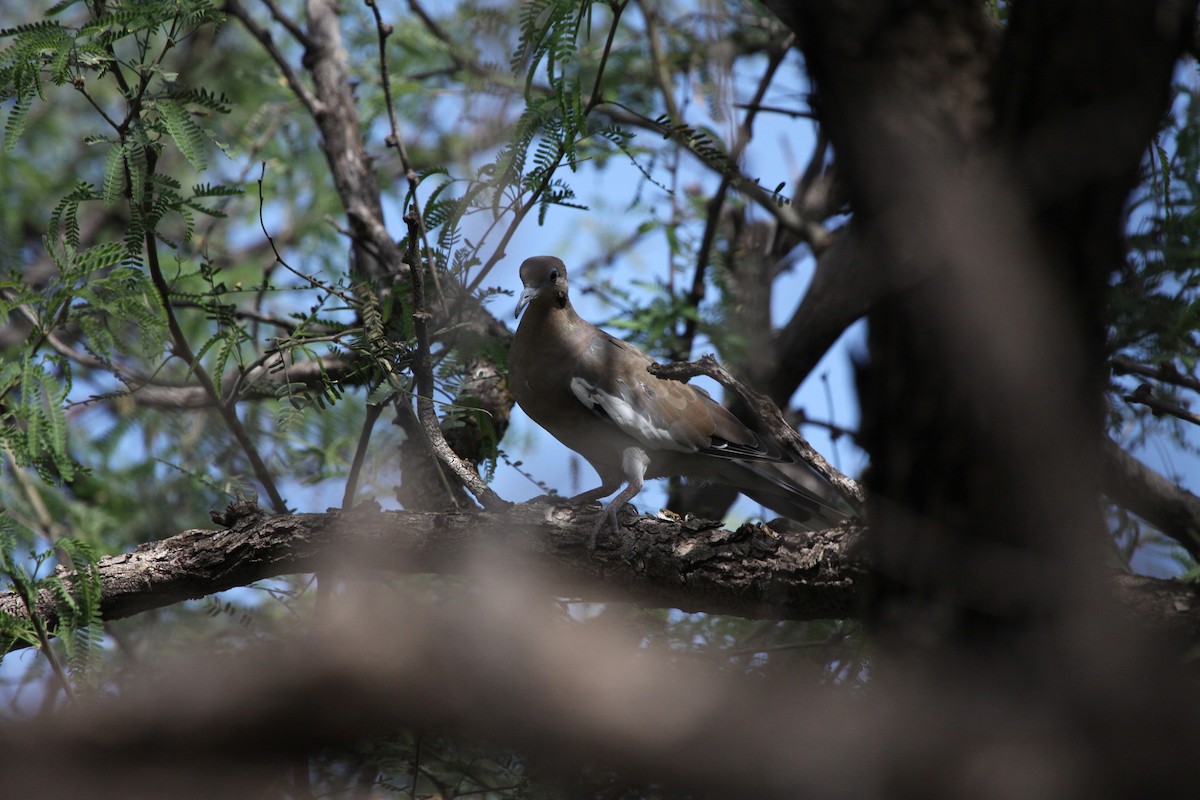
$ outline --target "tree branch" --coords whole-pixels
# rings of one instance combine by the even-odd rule
[[[1132,394],[1123,395],[1123,399],[1130,404],[1141,404],[1147,406],[1155,416],[1169,415],[1193,424],[1200,425],[1200,415],[1193,412],[1179,405],[1156,397],[1151,386],[1142,382]]]
[[[424,282],[425,270],[419,255],[420,220],[415,206],[404,218],[409,230],[407,259],[412,279],[413,310],[412,315],[417,346],[414,352],[413,366],[417,385],[417,413],[431,453],[454,474],[458,481],[468,489],[486,509],[495,509],[508,505],[482,479],[473,467],[466,464],[451,449],[444,436],[435,413],[433,403],[434,381],[432,359],[429,351],[430,337],[428,326],[430,315],[426,309]]]
[[[1101,448],[1101,471],[1104,493],[1115,503],[1137,515],[1180,544],[1195,560],[1200,561],[1200,498],[1165,478],[1139,461],[1110,439],[1105,439]]]
[[[1123,356],[1115,356],[1110,361],[1113,371],[1118,374],[1134,374],[1172,384],[1195,391],[1200,392],[1200,380],[1192,376],[1181,373],[1175,365],[1171,362],[1153,365],[1143,364]]]
[[[288,60],[275,44],[271,32],[258,23],[241,4],[240,0],[226,0],[225,12],[242,22],[248,31],[260,44],[279,68],[289,86],[311,115],[316,116],[324,111],[324,106],[300,79]],[[310,46],[306,36],[299,40],[306,47]]]
[[[714,522],[694,519],[672,520],[624,513],[618,547],[588,554],[585,546],[595,520],[594,506],[553,505],[544,501],[517,506],[503,512],[461,512],[379,511],[364,505],[352,511],[268,516],[252,506],[232,506],[227,514],[213,514],[228,530],[192,529],[98,561],[97,570],[102,589],[101,612],[105,620],[119,619],[272,577],[327,569],[334,565],[345,574],[382,569],[404,574],[434,573],[469,574],[483,581],[497,562],[484,552],[495,548],[541,575],[551,593],[591,602],[630,601],[649,606],[764,619],[812,620],[859,617],[864,597],[867,567],[860,543],[865,529],[850,523],[823,531],[788,533],[749,523],[731,531]],[[1200,637],[1200,589],[1191,585],[1136,576],[1117,576],[1117,595],[1149,626]],[[51,632],[59,621],[51,593],[41,591],[34,607]],[[17,592],[0,593],[0,612],[24,618],[24,606]]]

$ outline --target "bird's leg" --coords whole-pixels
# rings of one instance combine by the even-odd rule
[[[611,480],[604,478],[601,486],[578,494],[570,498],[571,502],[576,503],[593,502],[611,494],[621,487],[621,480]]]
[[[625,488],[607,505],[594,526],[588,541],[588,551],[595,550],[597,537],[606,524],[610,524],[614,533],[619,532],[619,521],[616,513],[643,489],[645,474],[649,464],[649,457],[644,450],[638,447],[629,447],[624,450],[622,460],[622,471],[627,482]]]

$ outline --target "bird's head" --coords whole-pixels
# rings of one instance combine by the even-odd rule
[[[559,258],[551,256],[539,256],[526,259],[520,267],[520,276],[524,287],[517,304],[515,316],[519,317],[526,306],[536,298],[545,298],[552,301],[560,307],[565,306],[568,292],[566,267]]]

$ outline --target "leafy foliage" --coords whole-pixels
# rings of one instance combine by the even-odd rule
[[[60,539],[50,548],[21,559],[15,555],[18,525],[6,511],[0,510],[0,574],[20,599],[29,612],[26,617],[0,612],[0,652],[5,652],[16,642],[44,648],[53,634],[62,649],[74,689],[95,690],[101,651],[102,622],[100,615],[102,589],[94,551],[88,544],[72,539]],[[37,610],[42,597],[48,597],[52,602],[57,622],[52,630],[47,628]],[[72,567],[70,574],[57,572],[39,577],[41,570],[53,558]]]
[[[1146,179],[1132,201],[1127,267],[1116,276],[1110,295],[1112,353],[1151,366],[1166,365],[1184,375],[1196,376],[1200,358],[1200,200],[1200,96],[1193,90],[1182,90],[1177,96],[1176,106],[1145,165]],[[1131,380],[1117,380],[1114,386],[1113,425],[1117,430],[1136,420],[1141,430],[1135,438],[1142,440],[1156,430],[1169,430],[1179,443],[1190,447],[1177,419],[1152,415],[1143,407],[1129,405],[1118,396],[1131,390]],[[1177,386],[1161,383],[1155,389],[1164,398],[1184,404]]]

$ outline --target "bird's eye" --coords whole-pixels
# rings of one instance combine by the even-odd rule
[[[556,269],[552,269],[550,273],[549,278],[551,282],[556,282],[559,278],[559,271]]]

